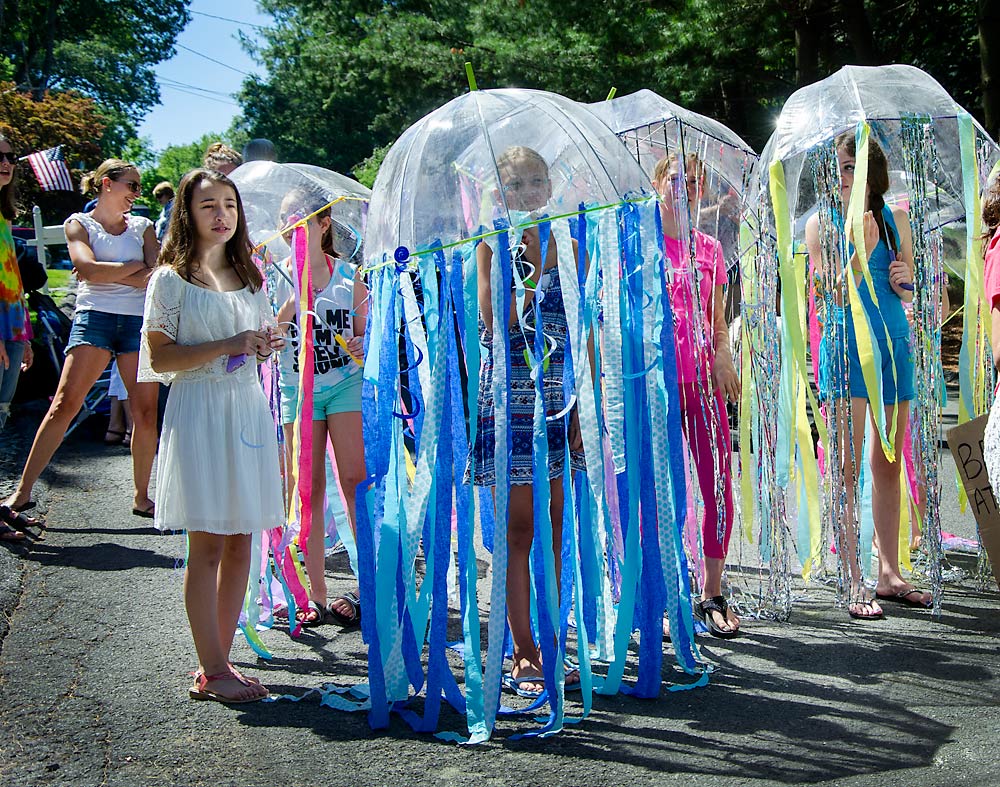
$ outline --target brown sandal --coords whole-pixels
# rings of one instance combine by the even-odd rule
[[[252,682],[244,676],[231,670],[220,674],[208,675],[201,673],[196,674],[195,683],[189,690],[189,698],[196,700],[209,700],[227,704],[245,704],[259,701],[270,695],[266,694],[260,696],[245,698],[229,697],[217,692],[207,689],[208,682],[231,679],[237,681],[245,686],[261,685]]]

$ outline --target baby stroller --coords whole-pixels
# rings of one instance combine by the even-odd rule
[[[68,341],[72,321],[48,294],[42,291],[47,281],[43,266],[28,259],[21,261],[22,281],[26,291],[29,308],[35,317],[32,322],[34,361],[31,367],[19,377],[15,401],[21,402],[44,398],[51,399],[57,388],[65,359],[65,348]],[[109,366],[88,393],[81,410],[67,431],[67,435],[91,415],[107,409],[105,405],[111,376]],[[31,254],[33,250],[18,245],[19,256]]]

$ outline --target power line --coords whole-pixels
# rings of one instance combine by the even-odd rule
[[[178,92],[183,93],[209,101],[235,107],[239,107],[240,105],[232,101],[228,101],[199,93],[169,84],[164,84],[163,88],[174,90]]]
[[[175,46],[199,56],[214,63],[244,76],[250,77],[254,75],[238,69],[230,65],[188,47],[180,43],[176,43]]]
[[[165,77],[158,77],[158,81],[165,86],[182,87],[213,95],[220,96],[227,99],[233,98],[232,93],[212,90],[189,84]]]
[[[198,11],[191,11],[192,14],[214,19],[224,21],[243,26],[251,27],[257,29],[263,30],[270,29],[269,27],[221,16]]]

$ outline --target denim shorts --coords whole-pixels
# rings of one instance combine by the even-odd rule
[[[143,319],[142,315],[121,315],[92,310],[83,310],[75,314],[66,348],[67,353],[76,346],[85,345],[97,347],[111,352],[113,356],[138,352],[139,348]]]

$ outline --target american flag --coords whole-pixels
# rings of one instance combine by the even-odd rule
[[[74,191],[74,186],[61,147],[57,146],[43,151],[34,153],[25,157],[44,191],[55,191],[59,190]]]

